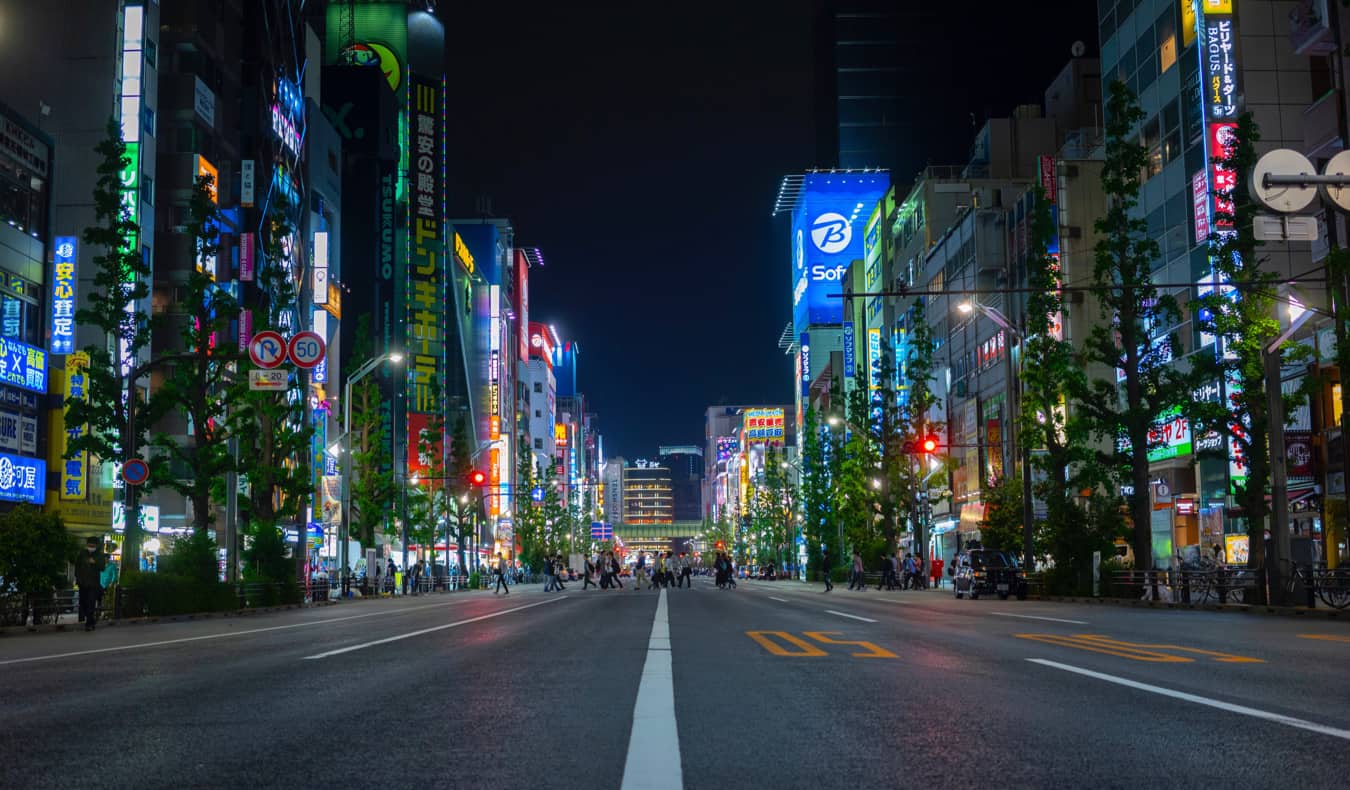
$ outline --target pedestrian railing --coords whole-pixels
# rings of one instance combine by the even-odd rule
[[[1114,597],[1193,604],[1242,604],[1252,600],[1254,591],[1261,582],[1260,569],[1223,566],[1213,566],[1208,568],[1188,569],[1122,570],[1114,572],[1110,585],[1110,593]]]
[[[12,594],[0,596],[0,627],[9,626],[22,626],[31,623],[35,625],[60,623],[63,617],[69,616],[71,622],[77,621],[79,608],[78,589],[66,589],[44,594]]]

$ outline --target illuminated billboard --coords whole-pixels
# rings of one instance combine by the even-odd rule
[[[433,401],[431,381],[443,381],[445,373],[446,281],[446,243],[442,195],[444,126],[441,84],[418,75],[412,79],[410,174],[409,204],[408,208],[410,243],[408,326],[407,346],[410,351],[408,405],[409,413],[432,413],[442,406]]]
[[[809,173],[804,176],[801,195],[793,214],[791,241],[792,266],[791,273],[794,332],[799,334],[810,324],[840,324],[843,320],[843,300],[834,295],[842,293],[843,278],[851,261],[864,257],[864,224],[889,186],[889,176],[884,173]]]
[[[743,426],[747,443],[752,444],[769,442],[782,443],[784,438],[785,411],[781,408],[757,408],[745,410]]]

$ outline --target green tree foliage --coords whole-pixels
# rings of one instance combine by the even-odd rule
[[[539,483],[544,489],[544,499],[540,508],[542,522],[540,548],[546,554],[560,553],[567,550],[570,526],[570,517],[569,510],[563,500],[560,481],[554,463],[549,463],[543,467]]]
[[[927,306],[924,299],[917,299],[910,312],[906,358],[899,373],[907,389],[907,396],[902,408],[900,431],[910,442],[919,443],[928,435],[941,435],[946,425],[933,419],[933,410],[943,405],[931,387],[935,380],[934,355],[937,345],[926,312]],[[890,473],[890,490],[897,493],[895,500],[906,512],[915,536],[914,546],[926,546],[925,536],[927,511],[919,506],[927,499],[929,490],[939,487],[946,482],[946,464],[941,464],[937,470],[930,469],[930,459],[925,456],[911,456],[902,453],[903,457]],[[892,537],[888,542],[888,547],[895,550],[898,546]]]
[[[539,483],[533,453],[526,439],[522,437],[519,446],[516,481],[517,495],[513,498],[516,508],[513,522],[516,544],[520,546],[518,557],[525,566],[533,568],[542,556],[543,522],[542,508],[534,502],[532,492]]]
[[[158,571],[163,574],[185,578],[201,584],[212,585],[218,582],[219,574],[219,566],[217,546],[209,531],[202,529],[195,529],[191,533],[175,538],[169,545],[168,550],[158,558]]]
[[[350,441],[352,467],[350,472],[351,534],[364,547],[374,547],[376,530],[383,527],[398,493],[393,477],[391,451],[382,418],[382,399],[377,379],[380,374],[376,372],[367,375],[352,387]],[[349,366],[354,371],[373,358],[370,317],[367,313],[357,319],[354,348]]]
[[[832,446],[834,434],[822,427],[820,415],[815,408],[809,408],[805,415],[801,459],[800,509],[803,521],[803,529],[808,549],[808,572],[819,570],[822,548],[828,547],[838,561],[836,498],[833,494],[831,468]]]
[[[301,373],[292,374],[287,392],[252,391],[242,367],[249,363],[240,360],[241,372],[229,387],[229,407],[226,423],[229,435],[237,441],[239,480],[249,495],[240,499],[239,516],[245,533],[254,546],[250,567],[280,568],[284,563],[284,543],[272,539],[279,525],[300,523],[311,500],[313,481],[309,461],[313,429],[305,414]],[[286,218],[285,205],[276,206],[260,238],[261,258],[256,274],[258,288],[251,306],[255,331],[286,331],[281,316],[298,305],[293,275],[296,265],[284,243],[294,230]],[[264,549],[280,553],[264,562],[258,552]]]
[[[1141,568],[1151,567],[1151,514],[1148,450],[1157,444],[1155,428],[1168,411],[1188,402],[1194,387],[1191,379],[1171,363],[1171,349],[1182,348],[1172,329],[1180,322],[1180,308],[1174,297],[1155,288],[1150,277],[1152,264],[1161,255],[1143,217],[1137,215],[1142,174],[1147,163],[1147,150],[1138,142],[1137,127],[1143,116],[1134,96],[1122,82],[1110,84],[1106,112],[1106,142],[1102,181],[1108,210],[1094,225],[1101,238],[1096,247],[1093,280],[1103,320],[1096,325],[1082,348],[1084,361],[1112,370],[1112,376],[1076,386],[1076,406],[1091,431],[1114,449],[1103,459],[1117,482],[1134,487],[1129,505],[1136,561]]]
[[[194,259],[186,274],[185,300],[174,306],[182,312],[172,313],[182,351],[169,365],[151,400],[151,414],[157,420],[171,419],[170,425],[186,418],[186,435],[180,425],[156,432],[151,441],[161,460],[151,466],[152,480],[183,495],[191,505],[193,530],[204,534],[213,524],[213,502],[223,501],[223,479],[234,466],[226,440],[225,420],[230,402],[228,394],[232,370],[238,360],[236,344],[228,326],[238,313],[238,302],[217,284],[204,263],[218,254],[219,212],[214,200],[214,181],[209,175],[197,177],[189,202],[186,225]]]
[[[447,539],[449,535],[449,524],[453,514],[451,481],[448,476],[445,405],[439,380],[432,377],[429,388],[431,401],[435,406],[428,419],[427,427],[414,437],[421,469],[417,480],[407,492],[407,516],[409,523],[408,533],[412,542],[423,547],[434,547],[442,524],[447,524]]]
[[[67,565],[74,557],[77,547],[67,533],[61,518],[29,505],[23,504],[0,516],[0,594],[40,594],[65,585]]]
[[[248,531],[248,538],[241,553],[244,561],[243,577],[245,581],[276,582],[286,582],[294,579],[295,564],[286,556],[287,547],[282,529],[275,525],[262,522],[252,522]]]
[[[1022,490],[1020,481],[1016,477],[1004,476],[990,486],[986,498],[986,510],[984,519],[979,522],[981,546],[989,549],[1020,554],[1023,542]]]
[[[99,158],[93,201],[96,224],[85,229],[81,238],[87,247],[97,251],[93,257],[92,287],[86,289],[82,307],[76,311],[76,323],[87,329],[97,329],[103,336],[83,349],[91,361],[86,372],[86,399],[68,399],[67,425],[85,427],[67,446],[67,459],[84,452],[103,460],[121,459],[128,426],[129,402],[136,413],[134,447],[142,447],[151,422],[145,399],[126,399],[127,383],[121,367],[133,367],[151,342],[152,323],[148,311],[128,310],[128,305],[149,298],[150,269],[141,255],[137,238],[140,230],[127,205],[120,174],[131,164],[117,121],[109,119],[105,138],[94,148]],[[139,557],[142,529],[136,519],[128,519],[124,539],[124,556]]]
[[[1216,193],[1215,232],[1211,237],[1210,255],[1216,280],[1229,286],[1198,299],[1197,319],[1201,330],[1216,336],[1222,353],[1198,355],[1197,371],[1209,379],[1224,380],[1226,403],[1192,403],[1193,430],[1217,433],[1237,447],[1236,455],[1246,461],[1246,479],[1234,481],[1235,494],[1247,522],[1250,567],[1265,566],[1265,526],[1271,511],[1267,497],[1272,461],[1268,448],[1271,431],[1284,429],[1284,425],[1273,425],[1269,408],[1266,369],[1266,348],[1278,338],[1281,329],[1275,308],[1275,297],[1280,275],[1264,266],[1252,228],[1257,209],[1248,192],[1248,178],[1257,158],[1255,143],[1261,138],[1249,112],[1240,115],[1231,145],[1214,160],[1237,175],[1235,187]],[[1279,352],[1286,362],[1306,358],[1307,349],[1287,342]],[[1283,396],[1285,411],[1288,415],[1304,398],[1303,394]],[[1264,586],[1257,585],[1257,602],[1264,602]]]

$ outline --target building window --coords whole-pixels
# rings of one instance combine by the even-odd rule
[[[534,449],[543,449],[543,442],[542,438],[534,438]]]
[[[542,382],[534,382],[533,387],[533,391],[536,393],[542,393],[543,389],[542,388]]]
[[[534,416],[537,418],[541,418],[542,416],[541,410],[535,408],[534,412]]]
[[[1169,8],[1157,21],[1155,27],[1159,44],[1159,71],[1164,73],[1177,62],[1177,44],[1172,10]]]

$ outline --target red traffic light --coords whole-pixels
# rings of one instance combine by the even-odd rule
[[[921,450],[925,453],[935,453],[939,447],[939,442],[936,435],[927,435],[921,442]]]
[[[479,470],[472,470],[467,477],[469,483],[474,486],[482,486],[486,484],[488,478],[486,472]]]
[[[724,548],[724,542],[720,540],[715,543],[716,549],[721,550]]]

